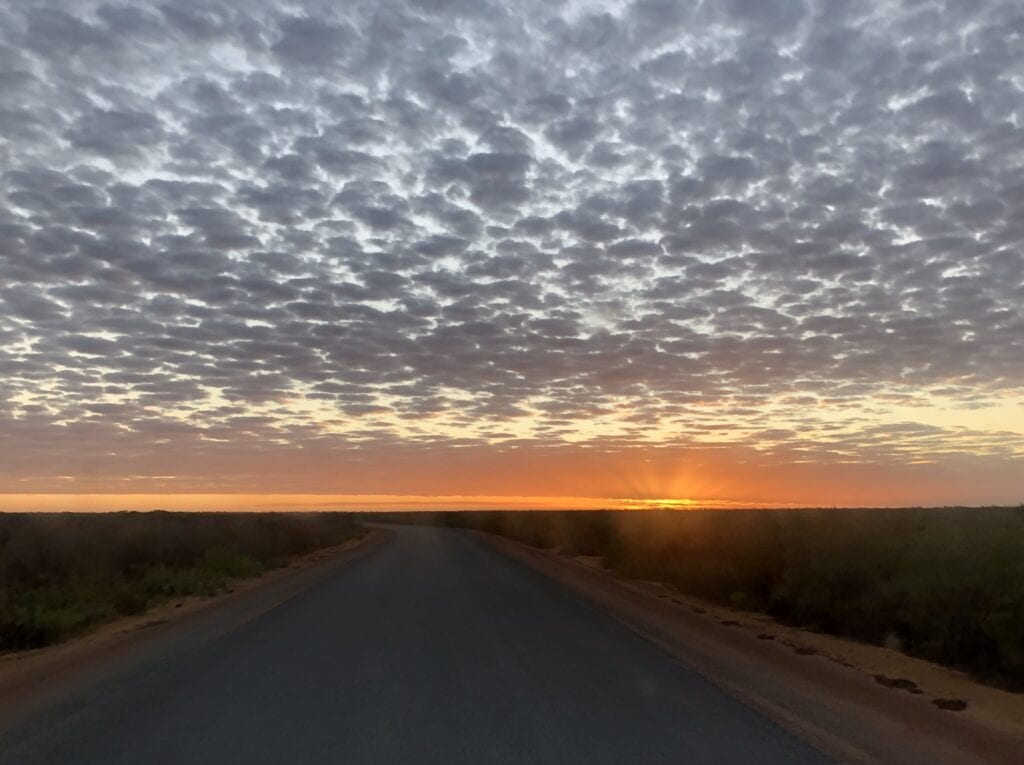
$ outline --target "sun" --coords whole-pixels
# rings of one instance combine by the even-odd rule
[[[687,509],[702,506],[702,503],[697,500],[686,498],[646,498],[644,499],[631,499],[623,501],[626,509]]]

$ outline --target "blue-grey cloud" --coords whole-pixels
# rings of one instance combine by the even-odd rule
[[[41,435],[94,426],[110,445],[180,428],[207,445],[257,433],[278,443],[356,443],[361,438],[434,441],[515,442],[532,414],[529,436],[545,443],[593,435],[586,423],[629,410],[609,437],[629,444],[653,438],[681,443],[718,438],[730,423],[768,448],[789,445],[798,415],[813,423],[815,440],[847,458],[886,458],[879,432],[865,430],[884,405],[911,409],[932,396],[975,408],[1020,396],[1024,365],[1024,14],[1013,0],[852,3],[821,0],[738,0],[717,4],[646,0],[602,4],[434,2],[274,3],[109,3],[65,1],[0,5],[0,157],[4,198],[0,211],[0,431]],[[938,448],[1020,453],[1018,435],[978,442],[947,427]],[[264,407],[250,421],[237,419],[243,406]]]

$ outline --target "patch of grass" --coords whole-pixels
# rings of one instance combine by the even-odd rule
[[[117,616],[138,614],[161,600],[216,594],[236,579],[253,576],[297,556],[361,535],[365,531],[347,514],[166,513],[158,512],[99,514],[0,514],[0,650],[19,650],[45,646]]]

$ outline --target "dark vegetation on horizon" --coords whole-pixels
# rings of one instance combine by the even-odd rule
[[[79,514],[74,513],[0,514],[0,650],[30,649],[50,644],[100,622],[122,615],[137,614],[161,600],[213,594],[225,588],[230,581],[285,564],[289,559],[360,536],[364,530],[346,513],[211,513],[125,512]]]
[[[610,570],[629,577],[665,582],[688,594],[746,610],[765,612],[788,624],[873,643],[900,647],[907,653],[971,672],[976,678],[1024,691],[1024,508],[988,508],[984,509],[683,511],[460,512],[405,515],[405,520],[470,527],[508,536],[538,547],[557,548],[571,555],[600,556]]]

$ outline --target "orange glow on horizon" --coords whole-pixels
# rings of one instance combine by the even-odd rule
[[[0,494],[0,511],[27,512],[85,512],[162,510],[177,511],[299,511],[322,510],[369,511],[404,510],[514,510],[679,509],[767,507],[773,504],[699,500],[684,498],[626,498],[499,496],[462,496],[282,494]]]
[[[677,498],[628,498],[492,496],[339,495],[303,494],[0,494],[0,512],[142,512],[158,510],[178,512],[201,511],[223,512],[386,511],[535,510],[637,510],[778,509],[827,506],[820,503],[758,502]],[[884,503],[866,503],[847,507],[892,507]]]
[[[215,461],[184,452],[172,461],[152,457],[127,465],[108,457],[80,465],[78,474],[39,475],[26,480],[0,482],[0,510],[283,510],[589,509],[810,507],[819,506],[868,507],[1019,504],[1022,460],[1010,458],[996,462],[953,454],[930,462],[899,463],[845,461],[833,455],[807,461],[802,455],[778,455],[740,446],[673,448],[592,448],[578,445],[558,447],[443,449],[422,450],[409,447],[342,453],[285,450],[280,454],[249,456],[231,450]]]

